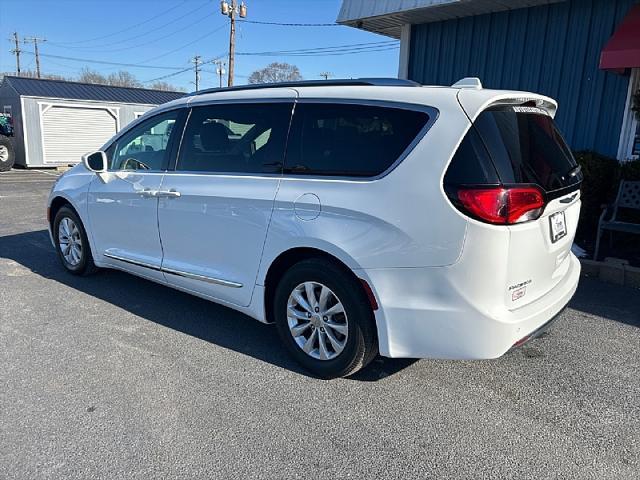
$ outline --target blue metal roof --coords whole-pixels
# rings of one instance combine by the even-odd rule
[[[21,96],[27,96],[51,98],[72,99],[125,103],[159,105],[183,97],[186,93],[139,88],[122,87],[57,80],[9,76],[5,76],[3,83],[8,84]]]
[[[344,0],[337,19],[338,23],[396,38],[400,38],[400,29],[403,24],[418,24],[472,16],[487,13],[553,3],[565,0],[376,0]]]

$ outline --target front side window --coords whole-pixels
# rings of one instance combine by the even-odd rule
[[[178,116],[177,110],[158,115],[134,127],[117,141],[110,157],[110,170],[162,170],[166,168],[167,158],[170,141]]]
[[[176,169],[180,171],[188,171],[230,173],[281,173],[292,108],[292,103],[274,103],[272,104],[220,104],[193,108],[186,128]]]
[[[387,107],[347,104],[328,104],[302,103],[296,106],[285,166],[285,173],[308,175],[368,177],[378,175],[388,169],[398,159],[414,140],[430,119],[426,112]]]

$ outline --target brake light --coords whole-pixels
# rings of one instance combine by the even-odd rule
[[[482,188],[462,189],[458,190],[458,198],[463,207],[472,215],[487,222],[495,224],[514,224],[536,219],[541,215],[545,204],[544,197],[541,191],[534,187],[494,187],[490,188]]]

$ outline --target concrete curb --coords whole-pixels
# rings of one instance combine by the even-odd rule
[[[636,288],[640,288],[640,268],[636,267],[630,266],[626,260],[611,258],[606,258],[604,262],[597,261],[586,259],[580,259],[582,270],[582,275],[591,277],[595,277],[604,282]]]

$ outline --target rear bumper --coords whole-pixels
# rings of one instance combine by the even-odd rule
[[[452,267],[384,269],[362,270],[362,276],[368,280],[377,298],[380,308],[376,314],[381,355],[394,357],[460,359],[489,359],[499,357],[509,350],[519,341],[527,338],[559,314],[569,302],[576,290],[580,274],[580,264],[576,257],[571,253],[567,260],[570,264],[564,276],[553,289],[533,302],[514,310],[501,306],[483,304],[483,298],[472,298],[460,278],[463,273]]]

